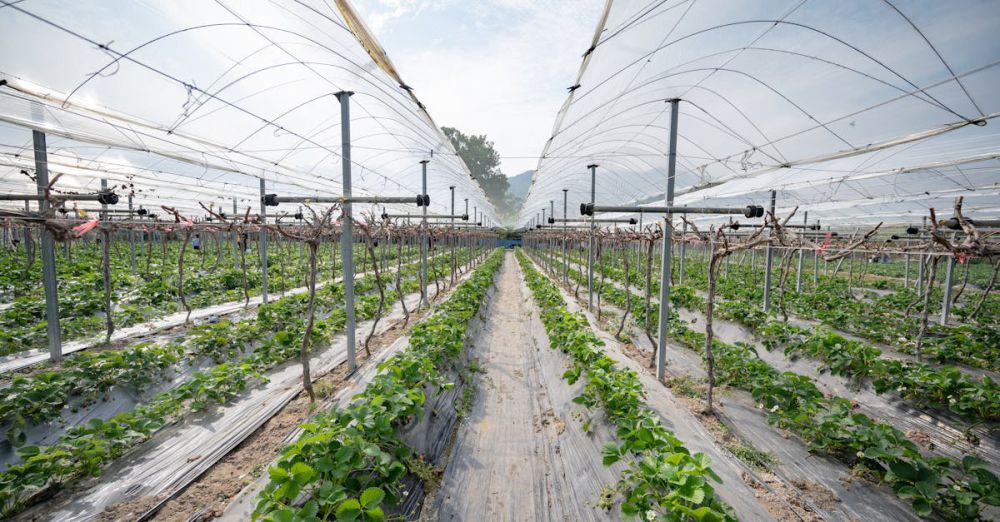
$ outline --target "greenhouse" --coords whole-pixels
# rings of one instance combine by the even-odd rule
[[[133,1],[0,0],[0,475],[0,519],[26,521],[614,520],[743,521],[1000,520],[1000,4],[994,1],[632,0],[473,1],[359,0]]]

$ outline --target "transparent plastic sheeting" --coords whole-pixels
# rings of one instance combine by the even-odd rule
[[[590,164],[597,164],[596,202],[609,205],[664,204],[670,125],[670,99],[680,99],[679,108],[675,205],[768,205],[770,189],[776,190],[779,213],[798,206],[826,225],[918,222],[930,206],[949,217],[956,196],[963,195],[968,217],[1000,218],[1000,45],[1000,2],[964,0],[945,2],[775,0],[748,2],[720,0],[608,0],[604,19],[595,32],[592,51],[586,54],[569,96],[558,115],[520,219],[525,223],[555,200],[556,214],[562,216],[563,189],[569,189],[570,218],[578,216],[579,203],[590,199]],[[726,220],[730,217],[691,216],[702,223]]]
[[[47,132],[51,175],[62,173],[57,189],[96,192],[103,177],[113,186],[134,185],[136,206],[172,205],[201,217],[200,201],[231,212],[234,197],[241,211],[259,209],[259,178],[266,180],[267,192],[287,196],[333,196],[342,195],[341,110],[335,92],[353,91],[350,106],[354,195],[411,196],[421,192],[421,160],[428,160],[428,187],[432,213],[450,213],[450,186],[455,186],[456,211],[464,212],[464,198],[495,222],[495,212],[461,160],[346,1],[293,0],[188,0],[112,1],[96,3],[47,0],[16,2],[0,1],[0,78],[8,83],[0,91],[0,193],[36,192],[34,183],[20,171],[34,172],[31,128]],[[418,212],[416,205],[390,207],[392,211]],[[268,213],[294,212],[296,206],[285,204]]]

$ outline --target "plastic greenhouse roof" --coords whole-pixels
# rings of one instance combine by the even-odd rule
[[[774,0],[747,2],[716,0],[608,0],[605,11],[553,127],[520,218],[525,223],[553,201],[561,208],[564,189],[569,189],[570,217],[577,217],[579,203],[590,199],[590,164],[597,164],[596,200],[599,205],[664,204],[671,99],[679,99],[679,112],[675,204],[724,206],[767,205],[770,190],[776,190],[779,214],[796,206],[832,226],[877,222],[900,223],[919,221],[932,206],[949,215],[957,195],[965,196],[964,209],[967,217],[1000,218],[1000,55],[1000,3],[968,0],[944,2]],[[693,216],[696,221],[711,222],[729,217]]]
[[[409,196],[421,193],[421,160],[428,159],[428,189],[432,213],[449,213],[450,186],[455,186],[456,210],[462,212],[465,198],[493,221],[498,221],[491,205],[447,140],[348,3],[313,0],[280,1],[120,0],[96,3],[48,0],[0,4],[0,79],[7,82],[0,89],[0,193],[35,193],[34,181],[20,171],[34,172],[31,128],[47,133],[51,177],[63,173],[56,189],[95,192],[105,177],[121,196],[134,187],[136,205],[158,208],[162,204],[203,216],[199,201],[230,211],[235,196],[241,211],[259,209],[259,178],[266,180],[267,192],[287,196],[341,196],[341,108],[334,93],[351,90],[352,180],[354,195]],[[295,212],[287,203],[276,212]],[[356,215],[366,207],[356,204]]]

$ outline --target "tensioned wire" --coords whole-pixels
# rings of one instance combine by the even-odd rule
[[[948,63],[941,58],[940,53],[927,39],[912,22],[901,13],[898,13],[905,18],[907,22],[916,32],[920,34],[922,38],[941,60],[944,65],[948,70],[952,77],[947,79],[940,83],[948,82],[953,80],[962,85],[963,90],[973,103],[978,110],[980,108],[976,105],[962,82],[961,83],[962,78],[979,71],[973,71],[960,75],[954,74],[954,71]],[[961,116],[960,114],[943,104],[932,96],[927,95],[926,90],[935,86],[931,86],[904,93],[905,96],[912,96],[928,103],[950,111],[954,114]],[[543,189],[543,180],[550,180],[557,177],[562,177],[551,175],[551,171],[546,172],[546,167],[551,167],[553,162],[547,161],[547,156],[543,155],[540,161],[539,180],[532,186],[532,192],[546,192],[538,189]],[[564,158],[574,156],[579,149],[574,149],[573,151],[563,150],[556,151],[551,149],[558,146],[565,146],[565,142],[560,142],[559,138],[561,134],[561,130],[557,131],[553,139],[548,142],[546,146],[546,152],[556,152],[551,156]],[[565,117],[565,113],[571,111],[571,108],[574,104],[579,103],[580,99],[590,93],[594,92],[598,88],[585,85],[584,87],[588,89],[581,92],[577,95],[574,93],[575,96],[571,96],[567,103],[567,105],[562,112],[563,112],[557,120],[559,122]],[[881,65],[896,76],[899,77],[909,84],[915,86],[915,82],[913,82],[904,77],[896,71],[889,67],[872,56],[859,50],[845,41],[841,41],[844,45],[864,55],[873,61]],[[875,78],[862,72],[843,64],[838,64],[832,61],[817,57],[812,57],[813,59],[834,65],[843,69],[852,71],[863,76],[873,79]],[[605,122],[599,121],[599,122],[586,131],[581,132],[573,139],[577,139],[582,135],[586,135],[587,132],[597,128]],[[773,146],[776,142],[788,139],[796,135],[795,133],[794,135],[785,136],[776,140],[766,140],[768,144]],[[573,176],[586,177],[587,173],[582,169],[578,169],[582,172],[575,172],[564,174],[568,176]],[[620,69],[611,75],[613,76],[623,72],[636,63],[640,62],[640,60],[636,60],[636,61]],[[903,89],[888,82],[883,81],[882,83],[890,86],[897,90],[903,90]],[[796,54],[805,57],[810,56],[803,53],[796,53],[793,51],[788,51],[787,54]],[[742,52],[744,51],[740,49],[733,50],[725,51],[723,53]],[[799,134],[813,130],[814,127],[796,133]],[[827,36],[827,37],[837,39],[824,32],[816,30],[819,32]],[[838,120],[834,119],[829,122],[819,122],[821,125],[825,123],[830,123]],[[993,65],[989,65],[980,69],[981,70],[985,70]],[[740,175],[734,172],[732,178],[738,177]],[[780,52],[780,50],[771,50],[765,52]],[[530,202],[533,196],[529,196],[529,204],[525,206],[530,206]],[[651,54],[647,54],[642,57],[647,59]],[[761,146],[757,146],[756,150],[760,151]],[[726,159],[727,160],[735,155],[729,155]],[[796,24],[800,27],[806,27],[802,24]],[[548,194],[540,195],[544,199]],[[723,161],[715,160],[723,164],[726,163]],[[870,110],[875,107],[870,107],[865,110]],[[721,26],[713,26],[713,29],[720,27]],[[607,81],[607,78],[601,81],[603,82]],[[602,108],[602,105],[598,105],[598,108]],[[599,154],[594,154],[591,158],[598,155]],[[772,23],[771,27],[777,25]],[[852,113],[852,115],[856,115],[858,113]],[[966,117],[966,122],[970,121]],[[666,45],[671,45],[675,42],[671,42],[672,43]],[[700,57],[695,60],[703,59]],[[660,48],[665,47],[662,44]],[[891,7],[895,9],[895,5]],[[659,47],[656,51],[660,51]],[[562,129],[566,129],[564,125]],[[808,29],[813,30],[813,27]],[[688,38],[686,36],[681,38]],[[761,48],[762,50],[768,48]],[[720,53],[713,53],[716,54],[722,54]],[[850,117],[851,115],[846,116]]]
[[[218,96],[203,90],[199,90],[199,93],[210,99],[218,101],[225,105],[252,115],[263,122],[265,126],[270,125],[280,129],[299,138],[302,142],[311,144],[318,148],[326,150],[331,156],[340,156],[336,151],[330,149],[323,144],[317,143],[310,138],[291,131],[278,125],[272,120],[255,115],[251,112],[244,109],[232,102],[222,99]],[[162,71],[148,65],[140,62],[129,56],[119,55],[115,60],[126,59],[143,67],[154,71],[159,74],[163,75],[188,87],[188,84],[181,81],[168,75]],[[95,41],[84,36],[73,32],[57,24],[45,21],[61,30],[69,32],[75,36],[91,43],[95,45]],[[364,168],[368,168],[368,170],[381,177],[387,182],[395,184],[401,188],[405,189],[407,188],[395,182],[390,177],[373,170],[363,165],[358,165]],[[407,120],[405,123],[411,125],[411,130],[416,131],[417,136],[429,140],[430,138],[429,133],[421,133],[418,128]],[[32,15],[8,2],[4,2],[4,7],[13,7],[30,15]],[[398,135],[387,131],[387,135],[388,133],[398,140]],[[227,169],[220,165],[213,165],[213,167],[220,168],[220,167],[226,170],[234,170],[232,169]],[[443,144],[440,139],[438,142],[432,144],[436,146]],[[114,125],[116,124],[109,122],[105,119],[102,123]],[[198,154],[203,154],[206,152],[198,150],[199,151],[192,151]],[[227,157],[228,158],[219,158],[225,161],[232,161],[232,159]],[[484,210],[490,210],[486,205],[479,205],[484,207]],[[244,174],[248,173],[241,170],[237,170],[237,172]],[[187,158],[175,158],[189,161],[191,160]],[[328,179],[330,181],[337,184],[336,180]],[[475,196],[478,194],[473,193],[468,195]],[[220,149],[225,147],[216,146]],[[377,122],[381,125],[384,126],[381,122]],[[315,176],[315,173],[310,173],[314,176]],[[428,140],[427,144],[431,145]],[[130,133],[133,129],[129,129]],[[432,150],[429,146],[428,150]],[[384,104],[388,107],[390,105]],[[396,100],[398,104],[400,102]],[[253,176],[254,174],[248,174]],[[361,68],[360,64],[358,67]],[[357,105],[362,106],[362,104]],[[176,128],[176,123],[174,127]]]

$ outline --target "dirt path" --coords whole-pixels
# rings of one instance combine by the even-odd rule
[[[593,423],[591,435],[582,431],[580,417],[583,410],[571,401],[580,391],[578,386],[571,387],[561,379],[565,362],[563,354],[549,348],[545,334],[516,260],[510,252],[501,271],[495,296],[486,315],[488,321],[475,349],[484,373],[477,375],[477,396],[466,420],[458,429],[454,445],[432,513],[440,520],[606,520],[618,518],[618,506],[599,507],[601,490],[616,481],[620,471],[618,467],[606,468],[601,464],[601,445],[612,437],[599,418]]]

